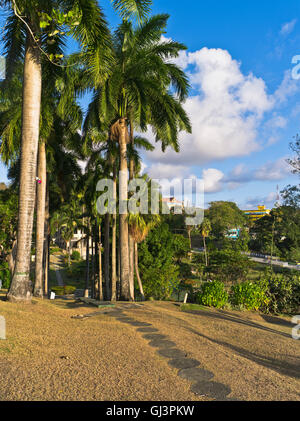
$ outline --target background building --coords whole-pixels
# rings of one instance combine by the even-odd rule
[[[243,211],[245,214],[251,218],[251,220],[255,221],[265,216],[270,214],[271,210],[268,209],[264,206],[258,206],[258,209],[256,210],[247,210]]]

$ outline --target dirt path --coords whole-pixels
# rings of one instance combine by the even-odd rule
[[[197,396],[191,390],[191,382],[178,376],[178,369],[170,366],[167,358],[159,354],[156,347],[151,346],[142,329],[130,319],[149,325],[175,343],[177,348],[185,352],[188,358],[199,361],[201,369],[213,373],[212,381],[229,389],[228,398],[244,400],[300,400],[300,343],[290,338],[291,327],[286,319],[273,318],[266,320],[257,314],[206,310],[196,315],[184,313],[173,303],[145,303],[141,308],[126,308],[120,317],[93,308],[59,300],[53,302],[37,300],[30,306],[16,306],[0,300],[0,314],[5,316],[7,324],[7,341],[0,341],[0,400],[188,400],[213,400],[211,396]],[[76,319],[71,316],[99,313],[88,318]],[[129,322],[124,322],[124,315],[129,316]]]
[[[52,255],[51,254],[50,260],[53,270],[55,270],[56,278],[58,286],[64,286],[64,284],[62,276],[60,270],[64,267],[63,260],[63,256],[59,255],[60,256]]]

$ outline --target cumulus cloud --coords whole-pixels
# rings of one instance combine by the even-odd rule
[[[241,163],[234,168],[228,174],[224,174],[221,170],[214,168],[203,169],[201,177],[203,181],[205,194],[209,194],[216,193],[225,190],[234,190],[245,184],[255,181],[279,181],[284,179],[290,175],[290,169],[285,156],[273,162],[270,161],[257,168],[252,169]],[[159,179],[162,187],[162,193],[169,195],[170,182],[177,192],[183,187],[184,179],[196,179],[195,175],[190,173],[189,167],[181,166],[174,164],[160,164],[150,167],[147,173],[153,179]],[[177,198],[180,198],[177,193]]]
[[[278,181],[283,179],[287,177],[290,173],[290,169],[285,157],[283,157],[274,162],[268,162],[260,167],[255,169],[248,169],[245,165],[241,164],[234,168],[227,176],[224,181],[227,183],[245,183],[253,181]]]
[[[224,178],[224,173],[217,169],[205,169],[207,170],[203,170],[203,174],[204,189],[205,193],[212,193],[219,192],[223,187],[222,181]]]
[[[181,152],[178,154],[168,149],[163,155],[158,145],[154,153],[148,154],[149,159],[153,162],[190,165],[202,165],[213,160],[222,160],[228,158],[247,155],[259,148],[256,138],[258,128],[264,113],[272,108],[273,100],[268,96],[266,86],[263,80],[254,76],[253,74],[245,75],[241,72],[240,63],[233,59],[227,50],[204,48],[199,51],[181,54],[176,62],[188,71],[195,94],[188,98],[184,106],[191,120],[193,130],[192,134],[181,133],[180,138]]]

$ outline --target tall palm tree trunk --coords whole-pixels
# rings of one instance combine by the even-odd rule
[[[85,284],[84,297],[87,298],[89,297],[89,286],[90,268],[90,263],[89,259],[90,255],[89,250],[90,237],[89,232],[89,226],[88,224],[86,239],[86,275]]]
[[[119,189],[120,213],[119,217],[120,233],[120,272],[121,294],[121,300],[129,301],[131,298],[129,286],[129,243],[127,202],[128,196],[128,176],[127,153],[127,128],[125,119],[119,119],[119,134],[120,166]]]
[[[140,277],[138,263],[138,244],[136,243],[134,244],[135,248],[135,271],[139,287],[140,293],[141,293],[142,301],[146,300],[145,299],[142,282]]]
[[[46,171],[46,192],[45,215],[45,227],[44,231],[45,235],[44,242],[44,293],[46,297],[48,297],[49,281],[49,273],[50,251],[50,208],[49,185],[49,181],[48,174]]]
[[[116,251],[116,245],[117,223],[117,219],[116,214],[112,214],[112,253],[111,257],[112,269],[111,295],[111,301],[116,301],[117,297],[117,290],[116,286],[117,278],[117,271],[116,262],[117,258]],[[113,171],[113,199],[115,200],[117,199],[116,188],[116,165],[114,162]]]
[[[27,39],[25,52],[24,67],[23,94],[22,119],[22,130],[20,182],[19,195],[18,224],[16,263],[11,285],[7,298],[13,302],[31,302],[32,294],[32,284],[30,278],[30,263],[32,234],[36,189],[36,176],[37,156],[39,136],[40,110],[41,102],[42,74],[40,58],[40,51],[34,42],[30,34],[27,34]]]
[[[98,245],[99,255],[99,272],[98,281],[99,299],[101,301],[103,301],[103,288],[102,269],[102,247],[101,228],[101,221],[99,221],[99,241]]]
[[[109,301],[110,299],[110,216],[107,212],[106,216],[105,214],[104,229],[104,273],[106,292],[106,300]]]
[[[134,245],[134,241],[132,237],[129,232],[129,280],[130,298],[133,302],[134,300],[134,250],[135,246]],[[129,179],[132,180],[134,179],[134,161],[132,157],[130,158],[129,167]],[[132,120],[130,122],[130,142],[132,146],[133,149],[134,146],[134,130]]]
[[[205,236],[203,236],[203,240],[204,248],[205,257],[206,267],[208,266],[208,263],[207,250]]]
[[[38,150],[38,172],[37,170],[38,177],[41,181],[41,184],[37,184],[37,197],[36,204],[37,202],[36,219],[36,245],[35,268],[35,277],[34,296],[39,297],[43,297],[43,253],[45,230],[45,213],[46,191],[46,150],[44,142],[40,142]]]

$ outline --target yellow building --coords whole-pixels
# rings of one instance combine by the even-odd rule
[[[271,210],[265,208],[267,207],[264,206],[258,206],[258,209],[256,210],[247,210],[243,211],[245,214],[251,218],[251,220],[255,221],[265,216],[270,214]]]

